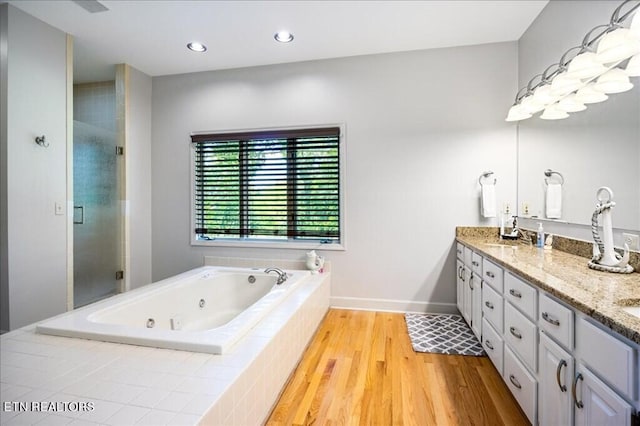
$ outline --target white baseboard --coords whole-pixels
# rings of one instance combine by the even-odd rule
[[[358,310],[397,312],[435,313],[459,313],[455,303],[436,303],[409,301],[402,300],[380,299],[359,298],[345,297],[330,297],[330,306],[333,308],[338,308]]]

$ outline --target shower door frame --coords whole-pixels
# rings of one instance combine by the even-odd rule
[[[118,159],[118,189],[120,209],[119,232],[120,255],[119,264],[124,273],[122,278],[116,282],[116,292],[121,293],[129,290],[130,253],[129,234],[129,205],[126,194],[126,151],[126,127],[129,81],[129,67],[125,64],[117,64],[116,69],[115,85],[116,89],[116,145],[123,148],[122,158]],[[73,126],[73,37],[67,34],[67,138],[66,142],[67,148],[67,168],[66,172],[67,190],[67,311],[74,310],[74,229],[73,212],[74,200],[73,157],[74,153]]]

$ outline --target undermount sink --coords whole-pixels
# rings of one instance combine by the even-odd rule
[[[631,306],[629,307],[623,307],[622,310],[630,314],[639,318],[640,318],[640,306]]]
[[[640,299],[623,299],[616,302],[621,308],[624,311],[636,317],[640,318]]]
[[[485,243],[486,246],[493,247],[508,247],[517,248],[517,246],[513,244],[508,244],[490,243]]]

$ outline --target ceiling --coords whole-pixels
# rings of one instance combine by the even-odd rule
[[[126,63],[151,76],[185,73],[391,52],[480,44],[518,40],[549,0],[407,1],[231,1],[109,0],[99,1],[109,10],[92,14],[71,0],[9,0],[10,4],[55,27],[74,36],[75,75],[78,82],[108,79],[116,63]],[[295,34],[295,41],[287,44],[277,43],[273,37],[274,33],[285,28]],[[194,39],[203,43],[209,48],[204,54],[188,51],[185,45]]]

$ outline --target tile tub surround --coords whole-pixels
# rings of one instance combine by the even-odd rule
[[[317,276],[294,292],[265,319],[236,344],[229,355],[214,355],[35,334],[34,324],[0,336],[0,392],[2,403],[0,410],[0,425],[23,424],[120,425],[124,424],[171,425],[215,424],[236,425],[260,424],[267,418],[289,376],[328,309],[330,286],[330,273]],[[85,412],[73,411],[44,412],[40,411],[7,411],[4,403],[35,402],[41,401],[66,403],[75,402],[92,403],[94,410]]]
[[[485,257],[542,289],[632,341],[640,344],[640,319],[620,309],[626,301],[640,299],[640,273],[616,274],[588,269],[585,258],[556,249],[546,250],[523,244],[515,244],[499,240],[495,235],[491,238],[489,232],[482,234],[480,230],[471,236],[457,235],[456,240],[478,252]]]

